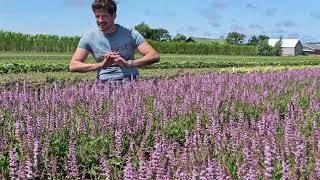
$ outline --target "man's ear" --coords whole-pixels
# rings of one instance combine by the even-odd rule
[[[112,16],[114,20],[115,18],[116,20],[117,15],[115,12]]]

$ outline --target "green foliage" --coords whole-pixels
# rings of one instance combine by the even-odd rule
[[[305,110],[307,110],[309,108],[310,104],[310,97],[305,96],[301,96],[300,99],[299,103],[300,107],[301,107]]]
[[[220,155],[221,154],[217,155],[221,157],[222,165],[223,163],[226,167],[224,168],[228,169],[229,172],[233,180],[234,179],[238,179],[241,177],[238,177],[238,171],[240,167],[239,166],[240,164],[243,160],[243,156],[239,151],[234,153],[229,150],[225,149],[224,151],[223,149],[223,153],[224,154]]]
[[[149,28],[151,27],[147,24],[143,22],[135,26],[135,30],[137,30],[144,38],[156,41],[167,40],[171,40],[171,36],[168,31],[168,30],[161,28],[155,29]]]
[[[80,39],[81,38],[77,36],[73,37],[60,36],[52,35],[42,35],[44,34],[31,35],[19,33],[0,31],[0,51],[11,51],[44,52],[72,52],[75,50]]]
[[[283,171],[281,164],[281,163],[278,159],[275,163],[275,167],[274,171],[273,176],[275,180],[280,180],[282,176],[282,169]]]
[[[175,42],[166,42],[171,39],[171,37],[167,30],[161,28],[155,29],[151,29],[146,23],[141,23],[135,27],[145,38],[156,42],[150,42],[160,53],[183,54],[205,54],[228,55],[257,55],[257,48],[250,46],[241,46],[221,45],[216,43],[204,44],[193,43]],[[81,37],[67,37],[51,35],[30,35],[18,33],[6,32],[0,31],[0,51],[7,51],[40,52],[74,52]],[[183,41],[187,38],[183,35],[179,34],[173,39],[176,41]],[[165,42],[158,42],[163,41]]]
[[[282,54],[282,49],[281,47],[282,43],[282,39],[281,39],[276,43],[274,47],[273,47],[268,44],[268,40],[267,39],[265,40],[259,41],[258,46],[258,54],[262,56],[281,56]]]
[[[161,69],[182,68],[186,68],[190,69],[197,68],[216,68],[237,67],[245,67],[266,66],[286,66],[307,65],[320,65],[320,62],[313,61],[295,62],[286,61],[280,62],[271,62],[273,61],[267,62],[231,62],[225,61],[227,62],[207,62],[209,63],[201,62],[184,62],[180,63],[172,62],[167,62],[159,63],[148,66],[143,67],[143,69]]]
[[[0,176],[1,178],[1,174],[5,175],[6,177],[9,173],[9,153],[7,152],[3,154],[0,154]]]
[[[230,169],[228,169],[233,179],[236,179],[237,175],[238,167],[237,166],[237,162],[234,158],[234,160],[232,160],[228,168]]]
[[[274,49],[268,44],[268,40],[262,40],[264,41],[260,41],[258,44],[258,54],[262,56],[272,56],[273,54],[272,50]]]
[[[69,66],[65,64],[30,64],[32,65],[24,64],[19,64],[13,63],[15,64],[6,64],[0,65],[0,74],[19,73],[38,72],[52,72],[67,71],[69,70]]]
[[[315,114],[310,114],[310,116],[306,118],[305,119],[305,120],[301,128],[301,132],[307,137],[311,137],[315,130],[313,127],[314,123],[318,121],[316,120],[320,118],[320,113],[313,113]]]
[[[227,43],[232,44],[242,44],[244,40],[245,37],[247,37],[243,34],[236,32],[231,32],[229,33],[228,34],[226,40]]]
[[[168,31],[168,30],[161,28],[157,28],[159,29],[151,29],[151,35],[150,39],[152,40],[159,41],[166,41],[171,40],[171,36]]]
[[[184,35],[179,33],[172,39],[174,40],[172,41],[183,42],[188,38]]]
[[[52,76],[46,76],[46,83],[49,83],[50,84],[55,82],[56,81],[58,80],[54,77]]]
[[[151,29],[149,25],[143,22],[139,24],[134,27],[136,31],[137,30],[143,37],[147,38],[151,37]]]
[[[175,119],[173,121],[169,126],[164,129],[164,134],[171,139],[174,139],[181,143],[183,143],[185,140],[185,135],[186,131],[190,131],[189,132],[195,127],[196,122],[196,118],[195,114],[193,114],[186,117],[187,118],[178,117]]]
[[[253,36],[249,39],[247,44],[250,45],[257,46],[260,42],[264,41],[268,41],[270,38],[268,36],[264,35],[259,35],[258,37],[254,35],[255,36]]]
[[[269,40],[270,38],[268,36],[264,35],[259,35],[258,38],[259,41]]]
[[[281,39],[277,42],[276,43],[272,50],[272,55],[275,56],[281,56],[282,54],[282,38],[279,38]]]
[[[51,136],[50,147],[50,153],[51,153],[56,156],[60,158],[61,158],[61,160],[65,158],[67,154],[68,150],[69,138],[69,132],[65,130],[63,133],[59,134],[54,134]]]
[[[88,168],[85,172],[89,172],[91,176],[93,176],[98,173],[100,169],[99,166],[100,165],[99,161],[101,156],[101,154],[108,155],[109,153],[109,146],[111,139],[109,136],[101,136],[95,137],[88,135],[82,135],[82,136],[78,138],[78,161],[83,167],[87,167]]]
[[[238,112],[243,112],[245,117],[245,118],[249,119],[253,117],[254,119],[258,119],[263,111],[264,111],[264,108],[261,106],[253,105],[249,103],[239,102],[237,103],[236,104],[236,108]]]
[[[313,65],[320,65],[320,61],[314,61],[310,60],[308,61],[277,61],[250,61],[246,62],[236,61],[229,61],[207,62],[162,62],[142,67],[142,69],[181,69],[186,68],[190,69],[205,68],[216,68],[239,67],[244,67],[267,66],[290,66]],[[41,73],[50,72],[68,72],[69,70],[68,65],[62,64],[6,64],[2,64],[0,67],[0,74],[28,73],[33,72],[43,72]],[[56,80],[56,78],[51,76],[47,76],[46,79],[47,82],[50,83]],[[82,79],[76,79],[78,81]]]
[[[257,46],[259,42],[258,36],[257,38],[255,35],[251,37],[252,38],[248,40],[248,45],[250,45]]]
[[[60,169],[64,169],[65,161],[66,157],[67,157],[69,141],[69,132],[66,130],[59,134],[53,134],[50,139],[49,150],[49,154],[53,155],[53,156],[57,157],[58,168]]]
[[[158,52],[168,54],[182,54],[215,55],[248,55],[246,56],[258,55],[257,48],[253,46],[241,45],[243,46],[235,45],[224,44],[212,43],[196,43],[174,42],[161,42],[151,41],[149,42]]]
[[[278,109],[281,117],[282,116],[285,114],[285,113],[287,109],[287,105],[289,100],[288,98],[289,96],[290,98],[289,93],[287,97],[283,96],[279,97],[274,97],[271,101],[271,102],[273,106],[273,108]]]

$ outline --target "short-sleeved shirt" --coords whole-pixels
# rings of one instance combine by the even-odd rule
[[[119,55],[126,60],[134,60],[134,56],[136,48],[145,41],[144,37],[137,31],[133,28],[126,28],[117,24],[116,25],[116,31],[111,33],[104,33],[98,29],[90,32],[84,35],[79,41],[78,48],[86,49],[92,54],[96,61],[96,62],[100,62],[104,59],[104,55],[113,51],[117,51],[121,54]],[[123,68],[115,64],[111,66],[97,71],[97,77],[100,81],[111,80],[116,80],[133,77],[139,76],[139,72],[137,67],[127,68]]]

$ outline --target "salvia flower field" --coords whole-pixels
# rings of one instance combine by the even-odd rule
[[[85,82],[63,85],[57,83],[38,88],[30,88],[27,82],[8,89],[0,86],[0,179],[8,178],[17,179],[185,179],[314,179],[320,178],[320,68],[282,72],[238,74],[226,73],[216,73],[194,76],[187,75],[165,80],[142,80],[121,85],[111,84],[98,84],[94,82]]]

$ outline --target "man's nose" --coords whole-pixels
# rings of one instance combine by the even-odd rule
[[[103,18],[101,17],[99,17],[97,18],[98,22],[102,22],[103,20]]]

